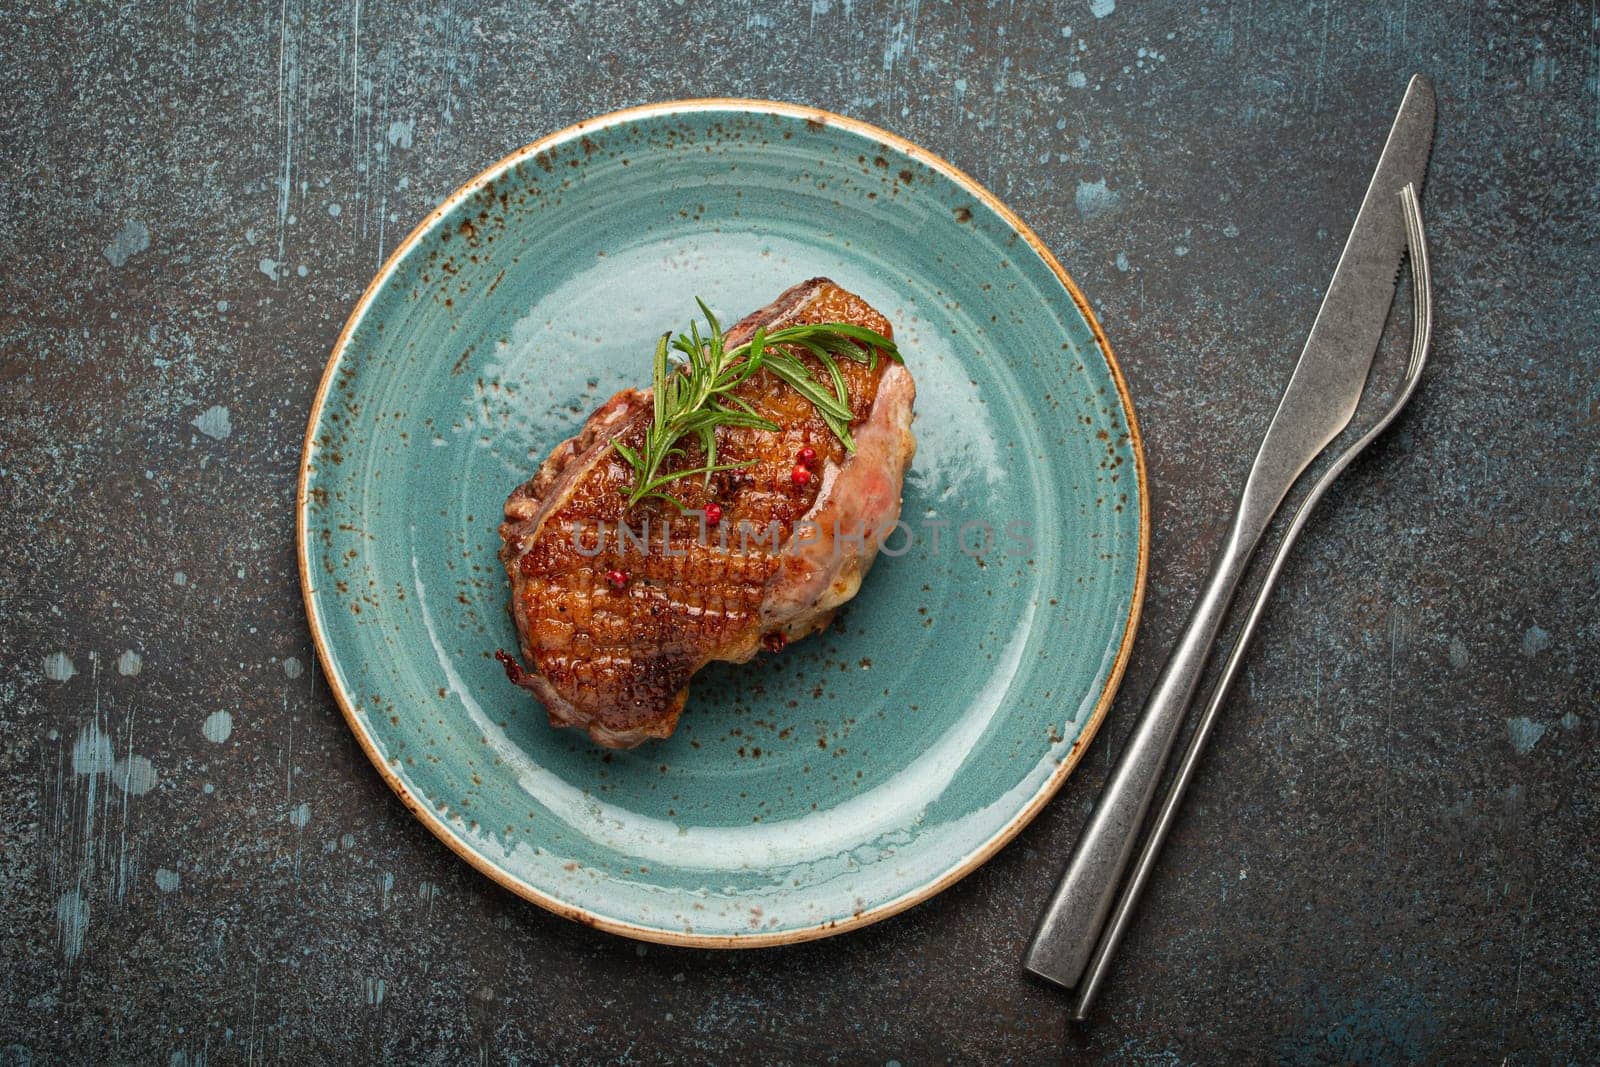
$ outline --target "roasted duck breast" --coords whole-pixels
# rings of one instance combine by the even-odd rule
[[[660,467],[673,480],[641,498],[642,464],[657,444],[661,417],[654,392],[683,407],[686,386],[619,392],[592,414],[578,433],[556,447],[535,475],[509,496],[500,533],[521,657],[499,653],[510,680],[537,695],[553,725],[582,727],[599,745],[627,748],[674,731],[695,672],[712,660],[742,662],[824,629],[839,606],[853,596],[900,513],[902,481],[913,455],[913,381],[903,362],[862,341],[863,358],[829,359],[804,343],[779,344],[769,351],[787,354],[788,378],[762,365],[708,405],[723,414],[681,440]],[[802,333],[788,328],[813,324],[846,324],[883,341],[893,336],[888,321],[859,297],[820,277],[797,285],[718,336],[723,350]],[[796,376],[796,363],[832,395],[844,396],[849,419],[818,405],[815,386]]]

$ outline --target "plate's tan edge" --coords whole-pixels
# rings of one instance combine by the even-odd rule
[[[460,857],[499,885],[563,917],[609,932],[649,942],[703,948],[756,948],[803,942],[853,930],[890,917],[941,892],[983,864],[1030,822],[1063,784],[1082,757],[1108,711],[1130,658],[1145,592],[1150,534],[1149,498],[1142,440],[1127,384],[1103,330],[1081,290],[1033,230],[980,183],[940,157],[882,128],[817,108],[781,102],[733,98],[704,98],[653,103],[607,113],[545,136],[499,160],[459,188],[429,214],[394,248],[356,305],[336,341],[314,398],[303,442],[296,497],[296,543],[302,594],[313,643],[340,710],[370,761],[408,809]],[[643,926],[608,918],[568,904],[514,878],[483,860],[442,821],[418,802],[384,761],[337,679],[312,595],[308,535],[307,495],[314,433],[345,347],[375,295],[403,257],[445,214],[496,176],[540,152],[592,131],[641,117],[705,110],[732,110],[781,115],[835,126],[888,144],[951,179],[997,213],[1032,246],[1059,279],[1090,326],[1116,383],[1136,463],[1140,517],[1140,535],[1135,587],[1121,644],[1094,711],[1068,756],[1023,809],[983,845],[929,884],[878,906],[843,919],[796,930],[763,934],[707,936]]]

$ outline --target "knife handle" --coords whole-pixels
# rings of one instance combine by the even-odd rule
[[[1270,514],[1262,516],[1260,507],[1241,506],[1235,525],[1179,641],[1161,672],[1127,747],[1121,755],[1033,937],[1024,965],[1034,974],[1069,988],[1077,984],[1103,927],[1182,722],[1191,703],[1221,623]]]
[[[1223,620],[1256,547],[1293,483],[1321,449],[1306,450],[1298,428],[1283,421],[1287,391],[1246,479],[1228,535],[1199,600],[1154,687],[1125,750],[1120,757],[1034,935],[1024,965],[1032,973],[1068,988],[1077,984],[1098,941],[1183,720],[1187,714]]]

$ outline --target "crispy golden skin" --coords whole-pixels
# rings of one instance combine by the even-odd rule
[[[809,402],[782,380],[761,371],[737,388],[738,396],[781,428],[779,432],[727,426],[717,430],[718,463],[751,461],[749,467],[715,474],[707,488],[698,476],[673,482],[670,489],[688,511],[654,500],[626,508],[623,491],[633,484],[633,469],[609,444],[614,438],[639,450],[652,413],[650,392],[625,389],[595,411],[578,435],[557,447],[535,477],[512,493],[506,504],[501,556],[512,585],[511,611],[520,636],[522,664],[502,654],[509,678],[539,696],[555,725],[582,726],[598,744],[625,748],[673,732],[693,674],[711,660],[746,661],[764,643],[771,648],[825,628],[838,604],[853,595],[883,536],[898,516],[902,478],[914,447],[909,428],[914,390],[905,368],[884,357],[873,370],[853,361],[840,361],[855,419],[856,455],[849,456]],[[793,287],[727,331],[730,348],[748,339],[757,328],[841,320],[891,335],[890,323],[864,301],[823,278]],[[860,545],[849,539],[841,552],[827,529],[816,544],[801,545],[795,527],[808,517],[868,533]],[[792,480],[798,452],[807,445],[816,451],[815,476],[805,485]],[[702,529],[700,511],[713,502],[723,510],[719,525]],[[703,464],[696,444],[681,461],[688,468]],[[606,579],[613,570],[628,575],[620,589]]]

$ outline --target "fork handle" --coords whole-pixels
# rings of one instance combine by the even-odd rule
[[[1077,984],[1102,929],[1179,730],[1194,695],[1223,618],[1270,514],[1260,515],[1261,507],[1243,507],[1179,642],[1162,671],[1127,746],[1120,757],[1034,935],[1024,964],[1030,972],[1068,988]]]

